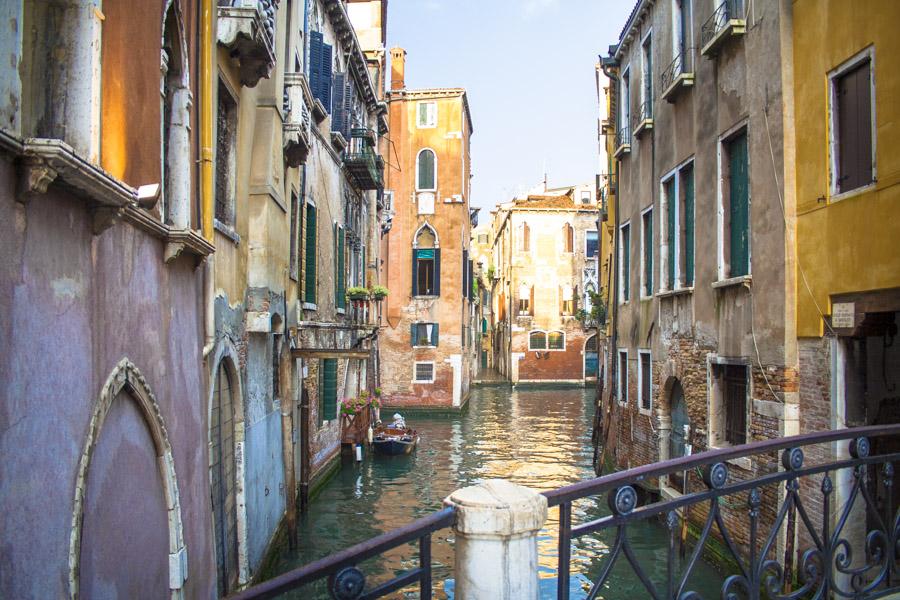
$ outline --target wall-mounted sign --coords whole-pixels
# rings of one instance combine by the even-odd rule
[[[832,306],[832,314],[831,325],[835,328],[851,328],[855,327],[855,303],[834,303]]]

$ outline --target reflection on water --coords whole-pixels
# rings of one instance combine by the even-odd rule
[[[418,448],[410,457],[367,457],[359,465],[346,459],[338,475],[326,484],[299,520],[297,550],[281,558],[280,571],[297,567],[409,522],[441,508],[443,499],[455,490],[490,478],[503,478],[540,490],[548,490],[592,477],[590,436],[593,390],[565,388],[515,389],[507,387],[474,388],[469,408],[463,415],[417,416],[407,419],[422,435]],[[607,532],[573,541],[571,598],[583,598],[593,578],[602,570],[615,532]],[[654,583],[664,583],[668,536],[658,523],[629,527],[632,546]],[[555,598],[557,558],[558,509],[551,509],[545,528],[539,533],[538,544],[542,598]],[[417,567],[417,545],[407,545],[360,564],[370,587],[404,570]],[[436,598],[453,598],[452,532],[447,528],[432,535],[433,573]],[[610,584],[599,595],[603,598],[644,598],[648,593],[625,565],[624,555],[614,568]],[[609,514],[603,497],[581,500],[573,505],[573,523],[581,523]],[[705,597],[715,597],[719,575],[703,564],[689,583]],[[306,587],[287,596],[304,599],[328,597],[324,584]],[[417,590],[409,590],[397,597],[417,597]]]

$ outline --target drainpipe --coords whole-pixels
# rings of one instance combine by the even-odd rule
[[[213,0],[201,0],[200,36],[200,78],[199,82],[200,108],[200,168],[201,228],[203,237],[210,243],[214,243],[213,210],[213,77],[214,70],[213,57],[214,40],[213,35],[214,8]],[[213,350],[215,336],[214,297],[215,283],[215,254],[210,254],[206,259],[204,273],[204,313],[205,339],[203,351],[204,359]]]

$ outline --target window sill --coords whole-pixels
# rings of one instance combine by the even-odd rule
[[[240,237],[233,228],[233,227],[224,223],[217,219],[214,219],[214,229],[227,238],[236,245],[240,245]]]
[[[641,415],[645,415],[649,417],[653,416],[652,415],[652,407],[648,409],[640,408],[639,409],[639,414]]]
[[[750,287],[752,283],[752,275],[745,275],[731,278],[717,281],[710,284],[713,289],[719,289],[744,285]]]
[[[305,310],[317,311],[318,309],[317,305],[316,303],[304,302],[306,301],[302,302],[302,309]]]
[[[437,348],[437,345],[415,345],[411,347],[414,349],[432,349]]]
[[[693,294],[694,288],[693,286],[687,287],[679,288],[672,290],[667,290],[659,291],[656,295],[661,298],[675,297],[676,296]]]
[[[873,182],[857,188],[829,196],[829,204],[847,199],[873,191],[877,188],[877,181],[873,181]]]
[[[433,384],[435,380],[412,380],[413,385],[414,384]]]
[[[652,294],[648,295],[642,294],[639,299],[643,302],[649,301],[653,299],[654,297]]]
[[[439,295],[414,295],[413,298],[416,299],[436,299],[440,297]]]

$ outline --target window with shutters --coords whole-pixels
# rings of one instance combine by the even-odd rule
[[[630,298],[630,222],[627,222],[620,226],[619,237],[619,258],[618,262],[619,272],[619,303],[626,303]]]
[[[572,253],[574,250],[574,228],[568,223],[564,223],[561,231],[562,247],[563,245],[562,251],[565,253]]]
[[[332,111],[333,50],[331,45],[324,43],[323,33],[314,30],[310,34],[310,54],[309,59],[310,81],[310,89],[314,97],[320,101],[328,113]]]
[[[215,220],[229,229],[234,225],[235,174],[236,156],[237,118],[237,105],[233,95],[223,81],[219,80],[218,89],[218,105],[216,131],[215,196]]]
[[[318,393],[319,397],[319,423],[322,425],[337,418],[337,359],[331,359],[320,359],[319,364],[320,368]]]
[[[872,184],[875,180],[874,87],[872,72],[874,57],[874,48],[869,48],[848,61],[829,75],[831,86],[831,195],[837,195],[849,192]]]
[[[678,287],[693,287],[694,283],[695,245],[695,238],[694,225],[695,221],[694,182],[693,161],[679,170],[678,175],[679,187],[678,218],[678,230],[679,234],[677,260],[678,270],[676,277]]]
[[[439,340],[439,324],[430,322],[415,322],[411,324],[411,346],[416,347],[437,347]]]
[[[598,256],[599,252],[599,233],[595,230],[587,230],[585,236],[585,254],[587,258],[594,258]]]
[[[627,349],[622,349],[618,351],[617,380],[617,399],[620,405],[627,405],[628,399],[628,353]]]
[[[576,307],[575,298],[577,295],[577,287],[574,288],[568,284],[560,288],[561,308],[561,314],[565,316],[571,316],[575,314]]]
[[[719,166],[720,172],[721,216],[719,274],[719,279],[723,280],[750,275],[750,255],[751,251],[750,236],[750,206],[748,144],[747,130],[744,128],[722,141]]]
[[[434,381],[435,362],[414,362],[414,383],[433,383]]]
[[[663,178],[661,188],[662,215],[660,229],[661,290],[675,290],[693,287],[694,280],[694,199],[693,162],[688,163],[672,171]]]
[[[336,308],[343,311],[346,307],[346,256],[345,229],[343,225],[334,224],[333,228],[334,238],[334,258],[335,280],[335,290]]]
[[[488,235],[486,234],[480,234],[477,236],[477,240],[479,244],[487,244],[488,242]]]
[[[299,210],[299,200],[296,192],[292,191],[290,203],[290,245],[289,268],[290,279],[298,281],[299,259],[299,250],[301,239],[300,233],[301,228]]]
[[[642,212],[641,247],[641,296],[645,298],[653,296],[653,212],[651,207]]]
[[[334,72],[332,86],[332,116],[331,127],[332,131],[341,133],[347,142],[351,142],[351,130],[353,123],[353,107],[356,93],[350,72]]]
[[[435,153],[432,149],[424,148],[418,153],[416,163],[416,191],[436,191],[436,164],[437,162]]]
[[[519,286],[518,295],[518,316],[528,316],[532,315],[532,306],[533,286],[524,283]]]
[[[313,306],[316,304],[317,292],[316,286],[317,280],[317,275],[316,271],[317,263],[317,211],[314,203],[306,202],[306,241],[304,253],[305,257],[304,272],[304,302]]]
[[[640,413],[650,414],[652,406],[652,366],[651,351],[648,349],[638,349],[638,355],[639,359],[638,364],[638,379],[639,383],[638,394],[638,404]]]
[[[437,124],[437,102],[417,102],[417,128],[434,128]]]
[[[440,296],[440,250],[436,233],[426,222],[419,229],[414,240],[412,255],[412,296]]]
[[[710,444],[715,447],[743,444],[747,442],[748,421],[749,369],[746,364],[710,364],[711,373]]]

